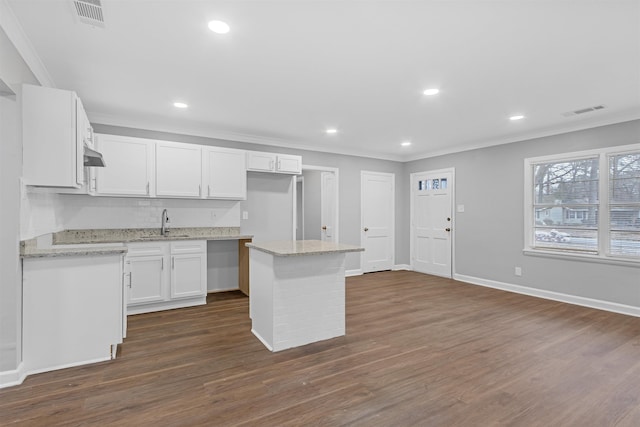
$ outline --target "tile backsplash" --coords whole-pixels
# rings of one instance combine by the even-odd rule
[[[25,196],[22,203],[22,222],[21,239],[28,239],[41,234],[68,229],[148,228],[160,227],[162,210],[167,208],[171,227],[240,227],[240,202],[221,200],[153,199],[105,197],[95,197],[83,195],[49,194],[32,193]]]

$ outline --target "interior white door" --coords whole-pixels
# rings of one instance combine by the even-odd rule
[[[362,256],[362,269],[364,273],[377,271],[390,270],[394,261],[394,244],[395,178],[395,174],[361,171],[361,206],[362,218],[361,241],[365,250]]]
[[[411,235],[412,241],[412,267],[415,271],[447,277],[452,277],[451,261],[452,257],[452,207],[453,171],[424,172],[411,175],[412,219]]]
[[[335,242],[335,226],[337,214],[336,209],[336,178],[334,172],[321,172],[321,179],[321,240]]]

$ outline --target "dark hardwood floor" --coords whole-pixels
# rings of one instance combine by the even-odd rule
[[[251,333],[247,298],[237,292],[210,295],[207,306],[130,316],[128,336],[114,361],[29,376],[21,386],[0,390],[0,424],[34,426],[83,425],[156,426],[342,426],[640,426],[640,319],[466,284],[411,272],[382,272],[347,279],[347,336],[271,354]]]

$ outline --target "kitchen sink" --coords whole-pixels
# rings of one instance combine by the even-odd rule
[[[168,238],[186,238],[190,235],[186,235],[182,234],[183,235],[175,234],[168,234],[166,235],[161,235],[143,236],[139,237],[139,239],[148,240],[160,240]]]

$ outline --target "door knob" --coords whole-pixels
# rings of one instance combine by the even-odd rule
[[[326,226],[322,226],[321,229],[325,231],[326,231],[327,227]]]
[[[366,232],[369,230],[366,226],[364,229],[365,233]]]
[[[446,228],[445,231],[449,232],[452,230],[450,228]]]

